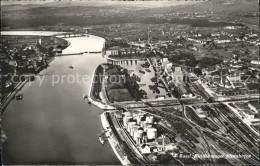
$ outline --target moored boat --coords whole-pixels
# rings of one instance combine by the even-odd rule
[[[15,99],[16,97],[16,100],[22,100],[23,99],[23,95],[21,94],[17,94],[19,95],[16,95]]]
[[[140,73],[145,74],[145,71],[139,70]]]
[[[99,139],[102,145],[106,142],[105,141],[103,137],[101,136],[99,136]]]
[[[150,71],[147,67],[145,70],[147,72],[151,72],[151,69]]]

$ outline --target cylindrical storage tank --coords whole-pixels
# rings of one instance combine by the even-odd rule
[[[156,119],[152,116],[150,116],[149,123],[154,124],[155,120]]]
[[[145,121],[143,125],[143,128],[146,132],[146,130],[148,123]]]
[[[144,131],[141,129],[139,129],[134,136],[134,139],[138,145],[139,144],[143,141],[142,140],[144,135]]]
[[[127,111],[128,112],[124,112],[124,116],[127,117],[132,117],[132,113]]]
[[[131,129],[135,124],[136,126],[136,122],[130,122],[132,121],[128,122],[127,126],[127,130],[129,133]]]
[[[137,132],[137,136],[138,138],[142,138],[144,134],[144,131],[141,129],[140,128]]]
[[[126,127],[128,123],[129,122],[131,122],[129,121],[133,118],[132,117],[128,117],[126,115],[123,119],[123,125]]]
[[[146,118],[146,122],[153,124],[154,122],[154,117],[152,116],[147,116]]]
[[[147,133],[147,138],[149,139],[153,139],[157,138],[157,129],[155,128],[148,128]]]
[[[137,122],[139,125],[144,118],[144,116],[143,115],[139,115],[137,118]]]
[[[138,114],[139,113],[135,112],[133,114],[133,119],[137,119],[138,118]]]
[[[140,121],[140,125],[143,129],[145,125],[145,123],[148,123],[145,121]]]
[[[134,131],[133,137],[134,141],[137,141],[138,137],[138,130],[139,129],[135,130]]]
[[[117,111],[119,112],[116,112],[115,116],[119,119],[122,119],[123,116],[121,112]]]
[[[141,138],[137,138],[136,143],[138,145],[140,145],[142,141],[142,139]]]
[[[143,135],[143,130],[139,128],[138,129],[134,131],[134,136],[133,137],[135,141],[137,141],[139,137],[140,139]]]
[[[139,126],[135,125],[131,128],[130,133],[130,134],[133,138],[134,135],[134,131],[135,133],[139,128]]]
[[[152,128],[154,127],[150,124],[146,123],[145,128],[144,126],[144,131],[146,131],[150,128]]]

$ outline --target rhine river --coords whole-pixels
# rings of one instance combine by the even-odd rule
[[[102,110],[93,105],[89,105],[87,101],[83,99],[83,94],[88,94],[94,70],[102,62],[106,61],[101,54],[84,54],[82,55],[76,55],[56,57],[50,64],[48,68],[42,71],[36,79],[35,83],[27,83],[20,92],[23,94],[23,100],[19,101],[13,100],[6,109],[2,117],[2,125],[8,137],[2,146],[2,158],[4,164],[97,164],[112,165],[120,163],[108,142],[103,146],[99,141],[98,137],[101,132],[102,128],[100,117]],[[64,50],[64,53],[75,53],[83,51],[101,51],[104,43],[104,39],[93,36],[85,37],[67,38],[71,44],[68,48]],[[73,69],[67,67],[71,65]],[[59,77],[59,83],[56,83]],[[73,75],[75,79],[73,82]]]

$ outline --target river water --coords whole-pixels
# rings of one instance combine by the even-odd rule
[[[106,61],[101,54],[85,54],[81,55],[76,55],[57,57],[52,61],[49,67],[41,72],[34,83],[27,83],[20,92],[23,94],[23,100],[19,101],[13,100],[9,105],[5,111],[2,118],[2,124],[8,138],[2,146],[2,158],[4,164],[107,164],[112,165],[120,163],[108,143],[103,146],[99,141],[98,137],[101,132],[102,128],[100,117],[102,110],[93,105],[89,105],[86,100],[83,100],[83,94],[88,94],[91,82],[91,78],[95,69],[101,62]],[[103,38],[93,37],[87,38],[69,38],[71,44],[65,53],[75,53],[80,45],[87,48],[83,51],[93,51],[93,47],[98,48],[102,48],[104,42]],[[68,68],[69,65],[73,66],[73,69]],[[58,77],[60,80],[58,84]]]

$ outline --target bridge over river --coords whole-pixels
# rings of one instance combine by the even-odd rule
[[[82,99],[82,94],[88,94],[89,92],[94,71],[100,63],[106,62],[106,60],[100,53],[96,54],[85,54],[84,52],[83,56],[65,56],[57,57],[50,63],[48,68],[40,72],[34,83],[26,83],[19,93],[23,93],[23,100],[18,101],[14,99],[10,102],[2,116],[2,126],[8,138],[2,145],[2,164],[77,164],[116,165],[120,163],[109,144],[102,145],[99,141],[98,137],[103,129],[100,119],[100,115],[103,111],[95,106],[87,104],[87,100]],[[83,52],[102,51],[105,40],[99,37],[90,35],[89,37],[83,36],[79,37],[63,38],[69,41],[70,45],[62,52],[68,54],[75,54]],[[5,35],[27,35],[52,36],[61,32],[10,31],[1,33]],[[65,79],[53,85],[54,77],[60,79],[63,75]],[[73,66],[73,70],[68,68],[69,64]],[[74,82],[68,79],[68,78],[75,78]]]

